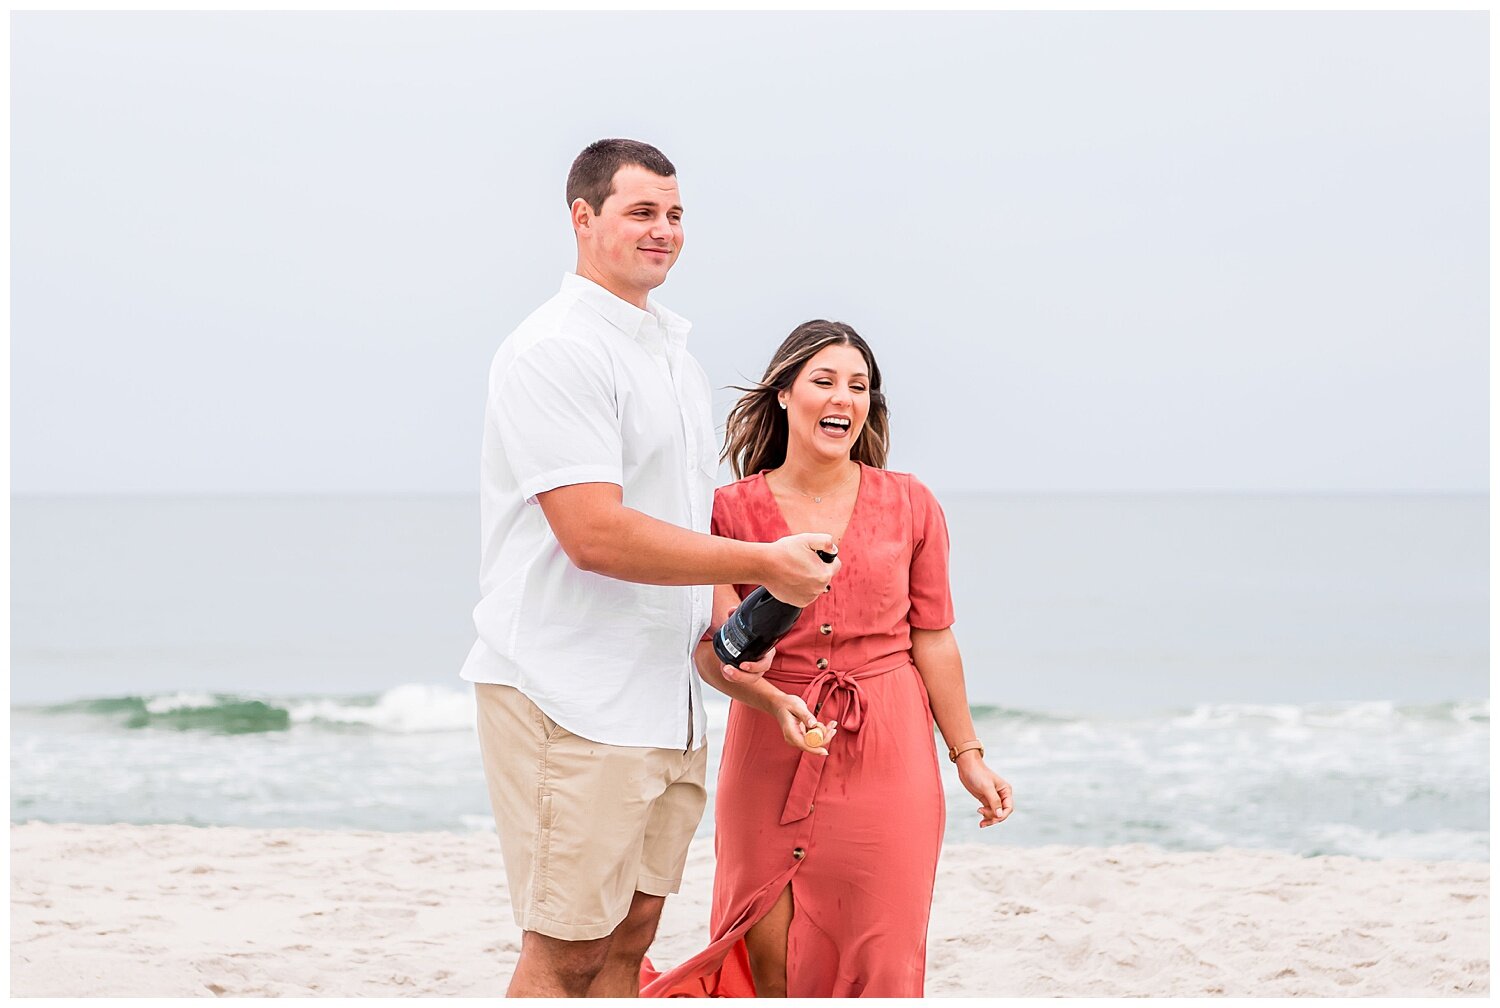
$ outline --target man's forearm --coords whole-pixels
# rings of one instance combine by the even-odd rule
[[[826,588],[840,565],[837,557],[827,568],[814,550],[833,550],[832,537],[813,533],[789,536],[772,543],[745,542],[693,532],[623,505],[621,486],[611,483],[570,484],[537,494],[537,501],[560,546],[579,569],[630,582],[661,585],[762,584],[779,599],[800,607],[808,605]]]
[[[574,560],[583,569],[620,580],[655,585],[758,584],[765,580],[765,544],[743,542],[688,530],[621,505],[606,519],[594,524]]]

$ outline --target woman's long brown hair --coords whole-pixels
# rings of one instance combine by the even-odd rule
[[[753,387],[734,386],[745,393],[732,408],[726,422],[725,443],[720,460],[729,460],[735,479],[779,466],[785,461],[788,438],[787,414],[778,406],[778,392],[789,389],[808,360],[829,345],[849,345],[863,354],[869,373],[869,408],[863,429],[851,449],[851,458],[874,467],[884,468],[889,446],[888,410],[877,363],[866,341],[848,324],[818,319],[805,322],[794,329],[774,354],[760,382]]]

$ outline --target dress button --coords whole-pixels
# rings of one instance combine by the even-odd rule
[[[805,850],[800,847],[794,849],[792,853],[795,860],[802,860],[805,856]]]
[[[816,666],[819,670],[823,670],[827,668],[829,663],[826,658],[821,658],[816,661]]]
[[[821,625],[819,629],[821,634],[828,635],[832,632],[832,625],[827,623]]]

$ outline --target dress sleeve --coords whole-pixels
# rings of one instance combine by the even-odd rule
[[[910,610],[908,620],[913,628],[934,630],[947,628],[955,621],[949,581],[949,536],[943,511],[929,489],[914,477],[908,477],[912,516],[912,556],[909,577]]]
[[[737,538],[733,529],[732,515],[734,511],[730,499],[730,487],[720,487],[715,490],[711,518],[710,530],[712,535],[730,538]]]

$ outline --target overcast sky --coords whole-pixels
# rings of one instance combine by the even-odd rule
[[[15,492],[471,492],[476,488],[485,373],[494,348],[574,264],[562,181],[577,150],[602,135],[648,139],[676,162],[686,211],[686,248],[658,299],[695,322],[691,345],[717,388],[759,376],[772,350],[797,322],[822,316],[852,323],[876,348],[892,404],[893,465],[946,490],[1482,491],[1487,485],[1487,27],[1485,14],[1004,14],[946,15],[274,15],[14,15],[12,25],[12,485]],[[735,393],[717,392],[720,419]]]

